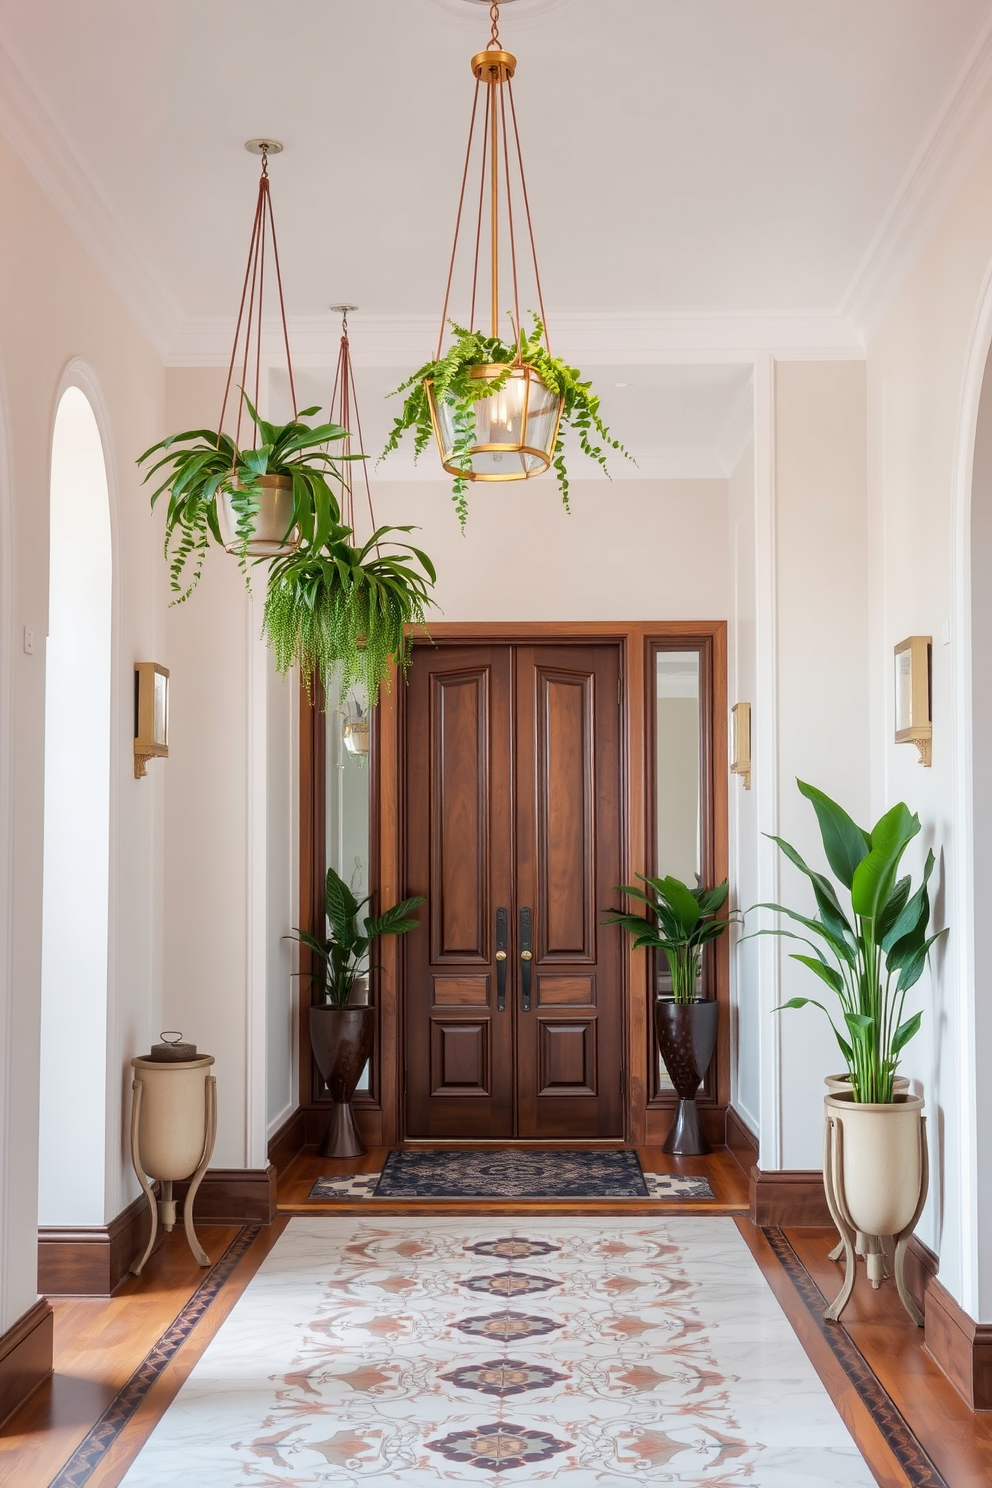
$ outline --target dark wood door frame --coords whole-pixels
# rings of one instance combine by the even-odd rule
[[[443,622],[431,625],[431,636],[447,645],[489,642],[578,644],[612,641],[620,645],[623,682],[622,730],[625,882],[638,871],[653,871],[654,775],[654,674],[657,649],[699,649],[702,658],[701,737],[704,878],[715,883],[727,876],[729,864],[727,758],[727,627],[725,621],[672,621],[668,622]],[[655,1048],[650,1008],[650,984],[654,971],[646,951],[634,951],[627,942],[624,953],[626,1102],[625,1141],[632,1146],[661,1144],[670,1124],[675,1096],[657,1090],[654,1074]],[[394,680],[389,693],[384,691],[373,725],[370,878],[381,904],[391,903],[407,891],[401,881],[403,684]],[[400,976],[402,957],[395,937],[381,944],[374,994],[378,1014],[375,1068],[370,1094],[355,1105],[359,1124],[369,1145],[394,1145],[403,1142],[403,1003]],[[326,717],[317,698],[312,706],[302,699],[300,800],[301,818],[300,924],[323,928],[322,887],[324,855]],[[710,991],[720,1004],[717,1050],[708,1091],[699,1099],[709,1138],[722,1143],[730,1094],[730,1013],[728,940],[717,941]],[[305,1113],[307,1142],[317,1141],[326,1108],[308,1043],[306,1008],[311,999],[309,980],[300,977],[300,1103]]]

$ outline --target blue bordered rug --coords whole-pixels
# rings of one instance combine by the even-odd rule
[[[714,1199],[713,1191],[707,1179],[673,1174],[643,1174],[637,1154],[629,1150],[503,1150],[391,1151],[380,1174],[317,1179],[309,1194],[310,1199],[398,1198],[411,1199],[568,1199],[585,1198]]]

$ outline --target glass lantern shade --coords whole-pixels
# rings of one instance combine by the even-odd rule
[[[505,481],[529,479],[549,469],[554,455],[564,400],[552,393],[533,367],[514,366],[503,389],[474,401],[475,435],[469,450],[470,465],[458,463],[465,458],[455,452],[454,401],[445,396],[437,400],[432,380],[426,382],[431,417],[444,469],[449,473],[480,481]],[[507,370],[504,363],[475,366],[469,376],[490,384]]]

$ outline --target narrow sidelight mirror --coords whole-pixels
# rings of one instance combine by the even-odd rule
[[[325,866],[334,868],[360,902],[369,892],[371,779],[368,718],[363,700],[349,696],[346,707],[329,707],[326,714],[326,779]],[[356,1088],[356,1096],[369,1095],[371,1067],[367,1065]],[[357,990],[352,999],[357,1002],[368,999]]]

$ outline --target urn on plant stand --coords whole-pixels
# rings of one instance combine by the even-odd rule
[[[808,997],[789,998],[784,1008],[801,1008],[811,1003],[827,1015],[848,1068],[847,1077],[835,1077],[825,1101],[824,1187],[831,1214],[838,1226],[846,1268],[843,1287],[824,1317],[838,1321],[854,1289],[857,1252],[865,1253],[870,1281],[876,1288],[886,1275],[884,1241],[889,1236],[895,1242],[894,1275],[900,1298],[913,1321],[922,1326],[923,1318],[906,1289],[903,1274],[905,1252],[928,1195],[928,1161],[922,1097],[911,1094],[896,1072],[902,1051],[919,1030],[922,1010],[905,1017],[906,995],[921,977],[931,947],[946,931],[930,934],[929,882],[935,861],[932,849],[927,852],[921,882],[914,892],[910,875],[898,876],[903,853],[922,827],[918,816],[898,802],[869,831],[858,826],[840,806],[815,787],[798,780],[799,791],[814,807],[827,864],[845,893],[840,895],[831,877],[808,867],[796,849],[778,837],[772,840],[811,883],[817,913],[810,915],[775,904],[757,906],[783,914],[798,930],[780,926],[755,932],[788,937],[806,947],[790,957],[808,969],[836,998],[842,1021],[839,1027],[823,1003]]]

